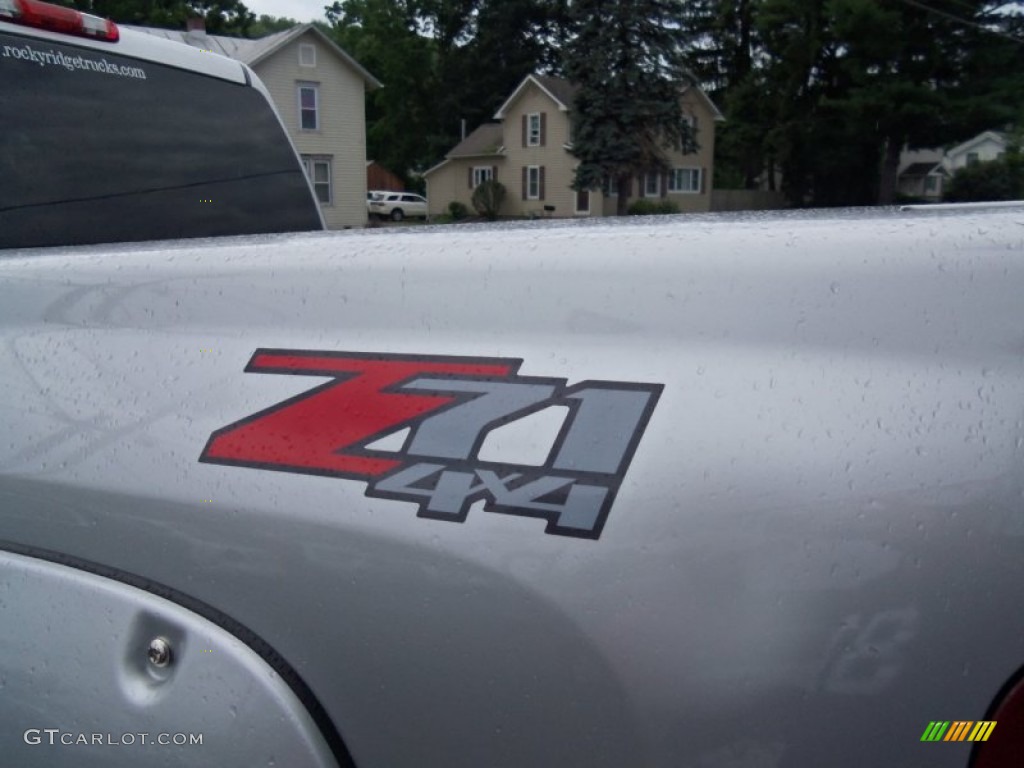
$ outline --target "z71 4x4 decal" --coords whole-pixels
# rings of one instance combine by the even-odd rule
[[[366,496],[415,502],[419,517],[464,522],[473,502],[484,499],[486,511],[547,519],[547,533],[598,539],[625,473],[663,387],[657,384],[587,380],[568,386],[565,379],[516,375],[522,359],[427,356],[257,349],[245,370],[249,372],[328,377],[332,380],[213,432],[200,457],[201,462],[338,477],[367,482]],[[550,406],[566,406],[569,413],[542,466],[483,461],[477,457],[487,432]],[[383,450],[367,447],[387,436],[408,429],[408,434],[399,450]]]

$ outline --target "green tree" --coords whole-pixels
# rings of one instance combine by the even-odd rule
[[[260,38],[274,33],[288,30],[298,25],[300,23],[293,19],[285,17],[276,17],[264,14],[258,17],[252,24],[247,31],[246,36],[252,38]]]
[[[433,55],[431,69],[435,90],[431,115],[435,119],[428,133],[427,150],[433,160],[439,159],[460,139],[463,120],[469,131],[491,119],[496,109],[527,74],[542,69],[550,70],[557,57],[551,54],[563,0],[418,0],[419,31],[430,38]]]
[[[458,117],[466,120],[468,126],[473,127],[490,120],[497,109],[520,82],[529,74],[536,72],[557,73],[562,65],[557,49],[557,40],[564,21],[564,4],[540,0],[484,0],[476,14],[473,38],[459,51],[458,66],[460,70],[450,92],[455,96],[454,108]]]
[[[612,183],[618,190],[617,213],[624,216],[628,207],[630,178],[641,173],[667,169],[666,149],[693,140],[683,120],[679,97],[686,75],[681,62],[679,22],[682,4],[677,0],[574,0],[569,7],[570,37],[565,47],[565,72],[579,86],[573,108],[573,155],[579,159],[573,185],[577,189],[596,189]]]
[[[1018,146],[1011,146],[1010,150],[1003,156],[993,161],[967,166],[956,171],[944,195],[944,199],[951,202],[995,201],[1018,200],[1024,199],[1024,158]]]
[[[470,130],[488,119],[525,74],[551,64],[563,0],[339,0],[325,9],[333,38],[385,84],[384,88],[367,95],[368,154],[411,182],[410,174],[435,164],[459,139],[463,119]]]
[[[759,0],[691,0],[682,7],[682,32],[686,42],[688,65],[710,96],[722,98],[727,90],[744,80],[754,67],[754,57],[758,49],[758,31],[755,23]]]
[[[686,43],[686,60],[690,69],[708,94],[729,117],[716,131],[715,186],[755,188],[771,160],[767,155],[764,138],[765,127],[772,124],[774,103],[765,98],[764,73],[755,66],[755,57],[763,54],[763,46],[756,23],[759,0],[692,0],[685,5],[682,25]]]
[[[869,0],[832,0],[829,6],[832,26],[831,32],[837,48],[835,80],[841,91],[830,100],[833,113],[858,137],[865,150],[863,158],[851,158],[852,162],[862,161],[860,176],[865,179],[862,202],[892,203],[895,199],[897,167],[903,147],[937,146],[957,138],[957,91],[963,88],[962,68],[978,41],[970,27],[915,4]],[[957,12],[972,18],[981,4],[970,0],[958,0]],[[977,88],[979,83],[971,83],[968,88]]]
[[[817,205],[868,204],[893,200],[900,150],[957,143],[987,128],[1000,127],[1020,114],[1024,90],[1024,47],[1020,43],[1024,19],[997,11],[1002,3],[985,0],[945,0],[929,3],[912,0],[692,0],[684,17],[690,66],[725,111],[726,119],[716,142],[716,176],[729,183],[753,186],[761,175],[777,166],[782,169],[784,189],[794,203]]]
[[[435,67],[437,59],[434,40],[421,32],[422,20],[418,3],[413,0],[347,0],[334,4],[326,13],[332,25],[331,36],[352,56],[384,83],[384,88],[367,93],[367,154],[409,182],[409,171],[423,168],[433,159],[437,119],[438,80]]]
[[[255,20],[255,15],[239,0],[63,0],[61,4],[121,23],[176,29],[184,29],[187,18],[204,17],[207,32],[214,34],[244,36]]]
[[[961,141],[987,129],[1015,126],[1018,131],[1024,130],[1024,15],[1001,14],[992,12],[992,8],[1003,4],[991,3],[975,17],[986,29],[968,28],[963,33],[970,36],[970,52],[959,64],[960,76],[954,96],[957,106],[956,112],[951,116],[954,128],[952,141]]]

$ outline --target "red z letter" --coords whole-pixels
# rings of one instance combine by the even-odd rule
[[[215,431],[200,456],[201,462],[336,476],[368,480],[399,467],[400,461],[360,453],[358,448],[454,401],[454,397],[388,391],[401,383],[424,374],[493,377],[513,376],[522,361],[513,359],[433,358],[410,355],[368,355],[287,350],[257,349],[245,370],[251,372],[330,377],[334,380]]]

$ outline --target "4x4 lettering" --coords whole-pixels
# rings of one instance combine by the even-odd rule
[[[486,510],[546,518],[549,522],[548,532],[564,533],[574,531],[582,534],[593,532],[601,516],[601,512],[609,488],[587,484],[573,478],[546,475],[510,488],[507,483],[518,480],[517,474],[507,478],[499,478],[494,472],[478,469],[477,474],[486,485],[493,501]],[[564,500],[556,501],[551,498],[557,495],[564,496]]]
[[[482,483],[478,483],[474,473],[448,470],[442,464],[418,463],[372,483],[366,495],[381,498],[414,501],[420,504],[420,516],[460,521],[464,520],[470,503],[485,487]],[[431,487],[424,487],[424,483],[433,481]]]
[[[440,464],[418,463],[373,482],[367,492],[368,496],[416,502],[420,505],[419,517],[460,521],[464,520],[473,501],[482,498],[488,499],[486,510],[548,519],[550,532],[593,532],[609,489],[598,485],[587,485],[572,477],[545,475],[530,479],[517,472],[501,476],[494,470],[478,469],[473,472],[450,470]]]

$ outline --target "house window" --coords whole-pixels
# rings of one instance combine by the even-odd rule
[[[925,180],[925,191],[928,193],[938,193],[938,177],[932,175],[928,175]]]
[[[529,166],[527,169],[527,199],[540,199],[541,171],[540,166]]]
[[[299,84],[298,88],[299,108],[299,125],[302,130],[314,131],[319,129],[319,107],[318,84]]]
[[[575,192],[575,212],[578,214],[590,214],[590,190],[583,189]]]
[[[603,188],[603,193],[605,197],[616,197],[618,193],[617,184],[617,180],[614,178],[607,178]]]
[[[314,45],[304,43],[299,45],[298,49],[299,53],[299,66],[311,68],[316,67],[316,49]]]
[[[305,171],[313,185],[317,198],[322,205],[332,205],[332,187],[331,158],[327,156],[302,155],[302,160]]]
[[[966,154],[966,162],[967,166],[974,166],[980,164],[980,158],[978,152],[971,152]]]
[[[670,171],[668,179],[668,191],[675,193],[699,193],[701,188],[701,170],[698,168],[675,168]]]
[[[644,186],[643,188],[645,197],[655,197],[660,196],[660,173],[648,173],[644,175]]]
[[[684,129],[680,144],[680,151],[684,154],[688,154],[696,151],[696,139],[698,131],[698,121],[696,115],[688,114],[684,114],[683,119]]]
[[[472,185],[474,189],[481,184],[492,179],[493,177],[493,170],[491,166],[486,166],[482,167],[474,167],[472,170]]]
[[[538,113],[533,113],[528,115],[527,121],[528,125],[527,136],[527,146],[540,146],[541,142],[541,115]]]

